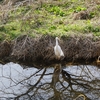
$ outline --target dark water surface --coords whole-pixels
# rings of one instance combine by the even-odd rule
[[[0,100],[100,100],[100,68],[96,67],[97,66],[87,65],[69,66],[62,66],[59,64],[57,64],[48,68],[38,69],[34,68],[30,68],[24,69],[19,65],[14,63],[9,63],[5,65],[0,65]]]

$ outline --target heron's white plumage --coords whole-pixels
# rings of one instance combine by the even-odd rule
[[[64,54],[61,48],[58,43],[59,38],[57,36],[56,39],[56,44],[54,48],[54,52],[57,58],[60,59],[62,57],[64,57]]]

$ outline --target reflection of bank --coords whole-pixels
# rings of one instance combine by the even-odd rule
[[[55,100],[68,100],[64,98],[67,98],[73,100],[95,100],[95,98],[99,98],[96,100],[99,100],[100,99],[99,96],[98,91],[99,93],[99,88],[98,88],[100,83],[99,82],[100,78],[99,77],[100,73],[98,71],[100,70],[95,66],[84,65],[76,66],[69,66],[63,69],[61,69],[61,67],[59,64],[55,66],[54,73],[53,73],[51,85],[53,85],[53,89],[54,95]],[[61,76],[61,77],[58,76],[62,75]],[[90,92],[87,92],[88,91]]]
[[[7,96],[12,97],[13,94],[14,99],[11,100],[75,100],[73,99],[78,100],[100,100],[100,71],[99,67],[86,65],[73,66],[69,65],[71,66],[62,67],[60,64],[56,64],[55,67],[44,68],[40,69],[32,68],[23,69],[20,65],[12,63],[5,65],[0,65],[0,100],[7,100],[1,98],[1,94],[3,94],[2,97],[3,97]],[[27,99],[24,99],[25,98]]]

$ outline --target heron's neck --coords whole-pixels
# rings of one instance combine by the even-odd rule
[[[56,38],[56,47],[58,44],[58,40]]]

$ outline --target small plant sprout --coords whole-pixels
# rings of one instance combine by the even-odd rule
[[[97,63],[100,63],[100,56],[98,56]]]

